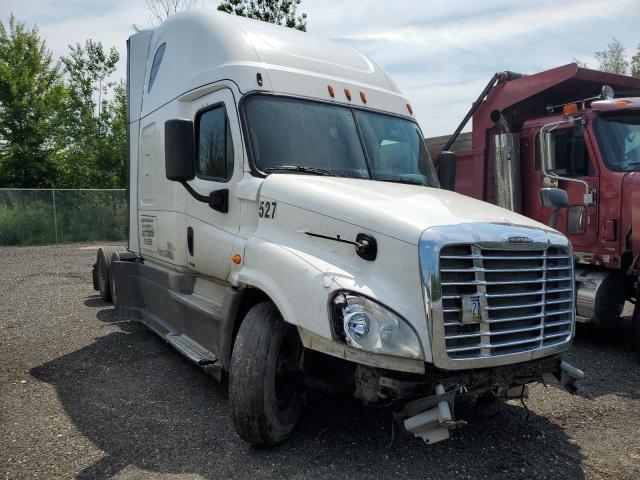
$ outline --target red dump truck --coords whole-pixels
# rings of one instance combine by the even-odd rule
[[[576,312],[578,321],[605,323],[620,317],[625,301],[636,303],[633,318],[633,345],[640,350],[640,308],[636,302],[640,297],[640,127],[640,79],[581,68],[574,63],[531,75],[504,72],[496,73],[478,98],[453,135],[428,139],[426,143],[442,169],[450,169],[448,189],[510,209],[542,222],[548,222],[552,212],[541,203],[540,192],[544,187],[566,191],[567,205],[558,212],[556,228],[569,237],[573,245],[576,268]],[[472,133],[459,134],[472,117]]]

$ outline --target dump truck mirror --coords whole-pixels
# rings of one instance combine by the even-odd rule
[[[193,122],[188,120],[172,119],[165,122],[165,160],[166,178],[169,180],[182,182],[192,180],[195,176],[194,135]]]
[[[552,209],[552,214],[549,223],[549,227],[555,228],[557,224],[557,219],[560,209],[569,207],[569,202],[567,192],[564,190],[556,188],[542,188],[540,191],[540,199],[543,206]]]
[[[456,171],[457,157],[455,153],[450,151],[442,151],[437,158],[439,179],[442,188],[448,190],[453,191],[455,188]]]

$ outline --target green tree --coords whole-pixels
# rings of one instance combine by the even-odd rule
[[[635,77],[640,78],[640,44],[638,44],[637,51],[635,55],[633,55],[630,63],[631,75]]]
[[[302,12],[301,16],[297,14],[297,9],[302,0],[223,0],[218,7],[218,10],[228,13],[268,22],[296,29],[302,31],[306,31],[307,27],[307,14]]]
[[[630,63],[625,58],[625,47],[616,39],[614,37],[608,45],[606,50],[598,51],[595,52],[595,56],[599,63],[599,70],[611,73],[620,74],[626,74]]]
[[[145,0],[146,6],[150,16],[149,23],[153,25],[158,25],[174,14],[184,10],[186,10],[202,6],[202,2],[199,0]],[[133,24],[132,26],[135,32],[140,31],[140,27],[136,24]]]
[[[119,157],[121,144],[126,138],[124,122],[120,121],[123,86],[108,80],[115,70],[119,55],[115,48],[106,51],[102,44],[89,39],[82,45],[70,46],[70,54],[62,59],[65,69],[67,87],[70,93],[64,109],[65,122],[63,122],[67,146],[64,152],[64,185],[68,187],[111,187],[122,186],[124,180],[121,174],[127,156]]]
[[[104,157],[99,163],[105,167],[111,172],[112,176],[111,187],[126,187],[127,177],[127,164],[128,152],[126,139],[127,123],[126,82],[121,79],[114,87],[112,99],[106,103],[102,114],[104,124],[106,128],[105,144],[105,148],[103,149]]]
[[[9,17],[8,26],[0,22],[0,187],[46,187],[54,185],[59,169],[57,154],[59,147],[59,127],[60,123],[57,113],[66,96],[58,63],[53,61],[52,55],[39,35],[37,27],[27,28],[24,23],[17,21],[13,14]]]

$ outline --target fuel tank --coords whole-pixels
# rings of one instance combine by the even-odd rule
[[[593,270],[581,268],[575,268],[576,292],[576,321],[583,322],[596,322],[601,323],[613,321],[620,317],[625,301],[628,297],[629,285],[628,279],[621,272],[608,270]]]

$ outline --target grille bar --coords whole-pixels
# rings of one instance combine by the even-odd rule
[[[545,257],[544,255],[537,256],[510,256],[506,257],[498,256],[483,256],[482,258],[485,260],[541,260],[545,258]],[[474,255],[440,255],[441,260],[449,260],[472,259]],[[564,255],[551,255],[546,257],[549,259],[567,259],[568,257]]]
[[[468,282],[464,281],[460,282],[442,282],[441,285],[444,286],[450,286],[477,285],[506,285],[521,284],[542,283],[546,283],[564,281],[568,281],[572,280],[572,276],[566,276],[564,277],[557,277],[541,278],[526,280],[502,281],[483,281],[479,280]]]
[[[570,341],[573,321],[573,262],[569,249],[565,247],[553,246],[539,250],[485,249],[480,246],[463,244],[442,247],[440,258],[440,283],[442,290],[442,309],[446,351],[450,359],[469,359],[508,355],[548,348]],[[480,317],[464,317],[463,312],[463,299],[468,302],[472,298],[479,298],[482,305]]]
[[[562,321],[549,323],[545,325],[536,325],[529,327],[518,328],[512,329],[508,329],[492,332],[485,333],[484,335],[493,336],[507,335],[508,334],[537,331],[544,329],[546,327],[556,327],[568,325],[572,322],[569,320],[564,320]],[[482,335],[479,333],[471,333],[469,334],[449,335],[445,337],[448,341],[450,339],[473,338],[477,338]]]
[[[504,293],[486,294],[487,298],[515,297],[521,296],[525,296],[540,295],[544,292],[549,293],[559,293],[570,292],[574,291],[570,288],[561,288],[557,289],[548,289],[544,290],[532,291],[509,293]],[[459,299],[462,297],[459,295],[443,295],[443,300]]]
[[[558,300],[549,300],[526,304],[516,305],[487,306],[487,310],[493,311],[498,310],[509,310],[521,308],[526,308],[539,307],[544,305],[569,303],[572,299],[562,299]],[[442,309],[444,313],[456,312],[460,312],[462,308],[455,307],[451,308]]]
[[[512,341],[489,344],[480,344],[468,347],[463,347],[448,349],[449,353],[477,350],[486,348],[491,349],[496,349],[534,343],[550,339],[567,336],[565,333],[556,333],[542,336],[538,336],[521,340]]]
[[[567,265],[565,266],[542,267],[536,268],[516,268],[496,269],[476,268],[478,267],[470,268],[451,268],[441,269],[441,272],[446,273],[473,273],[477,272],[494,273],[505,273],[526,272],[530,272],[534,271],[537,272],[561,270],[570,270],[571,266]]]

